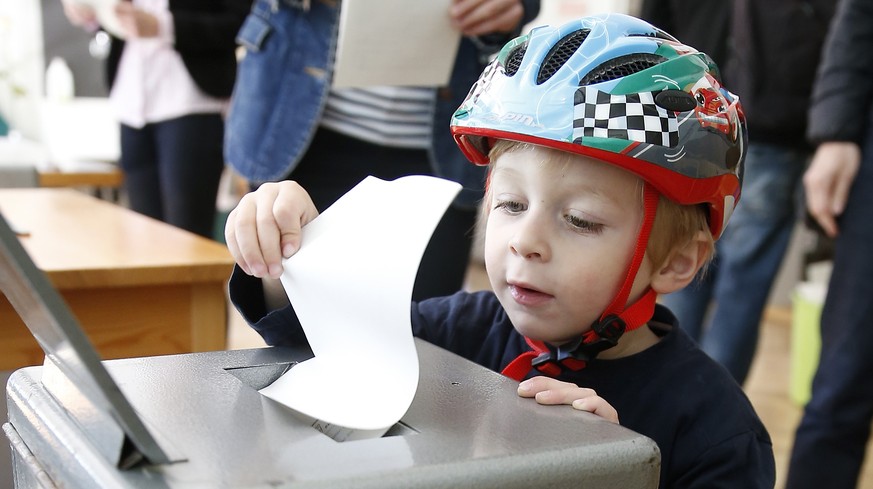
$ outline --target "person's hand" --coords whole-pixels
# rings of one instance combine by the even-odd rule
[[[549,405],[567,404],[578,410],[590,412],[614,423],[619,424],[617,411],[605,400],[597,395],[594,390],[580,387],[575,384],[561,381],[543,376],[537,376],[519,383],[518,395],[527,398],[535,398],[538,404]]]
[[[520,0],[452,0],[452,4],[449,9],[450,18],[454,26],[465,36],[479,36],[494,33],[509,33],[518,28],[524,14],[524,10]]]
[[[839,233],[836,219],[844,210],[852,184],[858,172],[861,159],[861,151],[857,144],[850,142],[826,142],[819,145],[808,168],[803,177],[808,211],[830,237],[834,237]]]
[[[130,2],[120,2],[114,7],[114,12],[118,19],[120,27],[124,32],[127,38],[149,38],[158,36],[159,32],[159,23],[157,18],[153,15],[143,10],[137,8]]]
[[[225,228],[225,235],[227,246],[237,263],[244,272],[255,277],[278,279],[281,275],[283,268],[280,260],[291,256],[299,249],[301,237],[301,227],[317,216],[318,212],[309,195],[300,185],[292,181],[283,181],[274,183],[265,183],[255,191],[244,195],[234,210],[229,214]]]
[[[74,0],[63,0],[62,2],[65,15],[72,25],[84,28],[89,28],[96,27],[98,23],[96,13],[92,7],[78,2]]]

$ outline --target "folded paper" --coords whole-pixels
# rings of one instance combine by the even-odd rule
[[[457,183],[429,176],[410,176],[387,182],[370,176],[303,228],[300,251],[285,261],[281,281],[300,321],[315,357],[296,365],[261,393],[294,409],[319,430],[338,440],[381,436],[405,414],[417,390],[419,366],[411,330],[410,305],[413,287],[421,257],[438,222],[461,187]]]

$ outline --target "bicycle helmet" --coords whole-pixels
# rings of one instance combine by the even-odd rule
[[[558,27],[542,26],[509,42],[486,68],[450,122],[457,143],[471,162],[487,165],[491,139],[505,139],[533,143],[596,158],[634,172],[668,198],[680,204],[703,204],[708,205],[710,229],[717,240],[739,199],[746,142],[745,118],[737,97],[721,87],[719,70],[709,57],[646,22],[627,15],[613,13],[583,18]]]
[[[653,315],[657,294],[650,289],[632,304],[625,304],[644,255],[660,195],[683,205],[707,205],[711,235],[718,239],[739,199],[746,142],[745,118],[737,97],[721,87],[719,70],[709,56],[679,42],[676,38],[644,21],[622,14],[606,14],[583,18],[557,27],[543,26],[509,42],[483,72],[451,119],[451,130],[458,145],[473,163],[487,165],[492,140],[503,139],[537,144],[598,159],[630,171],[644,180],[644,217],[624,282],[609,306],[587,332],[574,341],[555,346],[525,338],[532,350],[522,354],[504,369],[504,374],[520,380],[534,367],[553,376],[562,368],[578,370],[602,351],[615,345],[624,332],[643,326]]]

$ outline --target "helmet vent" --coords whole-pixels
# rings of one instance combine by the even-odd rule
[[[554,75],[578,49],[589,33],[589,29],[580,29],[569,34],[558,41],[551,49],[544,59],[539,71],[536,82],[538,85],[543,83]]]
[[[679,42],[677,39],[668,33],[660,29],[655,29],[654,32],[648,32],[637,34],[629,34],[629,37],[638,37],[640,36],[645,37],[649,37],[668,41],[675,42]]]
[[[623,56],[610,60],[602,64],[591,71],[579,82],[579,86],[585,86],[608,81],[624,77],[641,71],[666,61],[666,58],[653,54],[641,53]]]
[[[527,48],[527,42],[514,48],[507,58],[506,60],[505,73],[506,76],[512,76],[516,74],[521,64]]]

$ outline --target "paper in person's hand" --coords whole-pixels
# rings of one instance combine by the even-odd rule
[[[406,0],[343,0],[341,7],[338,44],[332,85],[336,88],[384,85],[395,86],[442,86],[448,83],[461,36],[452,26],[448,12],[452,0],[431,0],[420,2],[410,2]]]

